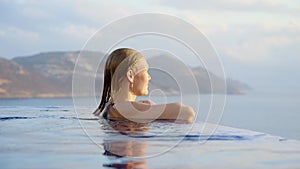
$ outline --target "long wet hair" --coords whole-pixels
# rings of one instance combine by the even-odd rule
[[[104,72],[104,81],[102,95],[101,101],[98,107],[94,112],[93,114],[97,116],[105,109],[107,103],[112,100],[111,94],[112,88],[111,90],[112,83],[112,79],[115,72],[118,67],[127,57],[136,53],[137,53],[137,51],[127,48],[121,48],[112,52],[108,57],[106,61]]]

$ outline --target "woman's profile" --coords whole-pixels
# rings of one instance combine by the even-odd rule
[[[107,58],[104,70],[104,82],[101,101],[98,107],[94,113],[97,116],[102,115],[105,119],[116,120],[146,121],[161,120],[182,120],[190,122],[194,119],[195,113],[192,108],[181,103],[155,104],[150,101],[136,101],[136,96],[143,96],[148,94],[148,83],[151,78],[148,72],[148,64],[142,54],[132,49],[126,48],[120,48],[112,52]]]

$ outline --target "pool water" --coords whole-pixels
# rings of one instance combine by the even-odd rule
[[[17,168],[42,168],[46,169],[67,168],[146,168],[257,168],[300,168],[300,141],[292,140],[259,132],[222,126],[218,126],[217,131],[211,132],[217,125],[198,122],[194,124],[176,123],[169,121],[157,121],[146,124],[139,124],[127,122],[110,122],[92,117],[90,108],[83,108],[77,116],[72,106],[2,106],[0,110],[0,145],[0,165],[2,169]]]

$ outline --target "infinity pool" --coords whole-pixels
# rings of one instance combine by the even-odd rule
[[[159,168],[270,168],[300,168],[300,142],[258,132],[222,126],[218,126],[217,131],[212,132],[216,125],[198,122],[194,124],[176,123],[168,121],[157,121],[146,124],[139,124],[128,122],[109,122],[97,119],[90,115],[90,109],[84,109],[77,115],[71,106],[1,106],[0,111],[0,165],[2,169],[15,168],[42,168],[46,169],[65,168]]]

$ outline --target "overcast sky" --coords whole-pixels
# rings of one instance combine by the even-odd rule
[[[65,51],[80,50],[91,36],[102,27],[121,17],[147,12],[156,12],[173,15],[181,18],[197,27],[200,31],[204,33],[215,47],[224,65],[226,76],[248,83],[255,91],[263,91],[272,90],[280,93],[299,94],[300,52],[300,1],[294,0],[267,0],[263,1],[257,0],[215,0],[205,1],[193,0],[189,1],[175,0],[142,0],[123,1],[78,0],[52,1],[24,0],[0,0],[0,56],[9,59],[18,56],[24,56],[46,51]]]

